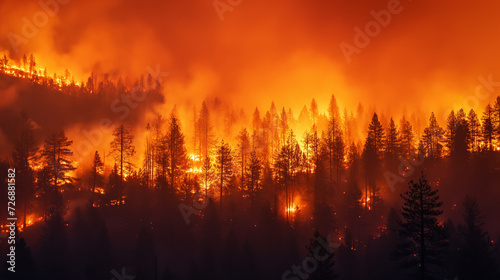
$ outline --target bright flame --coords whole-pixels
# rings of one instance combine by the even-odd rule
[[[96,187],[94,191],[96,193],[100,193],[98,194],[104,195],[105,193],[105,192],[104,188]]]

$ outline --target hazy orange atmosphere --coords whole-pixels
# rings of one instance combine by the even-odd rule
[[[123,0],[61,0],[19,1],[0,0],[0,165],[16,169],[31,182],[17,195],[23,198],[24,215],[18,217],[37,266],[42,267],[44,241],[34,238],[41,228],[27,226],[51,222],[52,207],[68,210],[58,214],[69,224],[68,241],[77,243],[80,235],[70,227],[85,211],[97,211],[111,236],[117,236],[123,228],[135,234],[147,220],[158,243],[150,246],[159,267],[153,272],[127,256],[138,242],[131,233],[115,242],[123,246],[109,254],[113,268],[129,267],[137,279],[156,279],[156,273],[177,275],[179,279],[197,279],[194,270],[207,279],[239,279],[227,271],[222,240],[206,246],[215,257],[213,275],[205,271],[206,251],[190,247],[183,251],[170,243],[185,234],[184,229],[160,237],[165,224],[155,231],[152,224],[166,217],[160,215],[160,198],[170,201],[174,212],[199,192],[205,196],[194,201],[206,203],[218,213],[220,232],[204,232],[212,212],[203,208],[188,233],[203,249],[205,234],[236,235],[243,263],[249,263],[244,246],[256,244],[255,257],[263,256],[265,246],[259,234],[260,213],[273,213],[277,228],[267,225],[264,232],[286,237],[276,252],[276,269],[267,268],[265,258],[256,262],[255,279],[305,279],[290,266],[313,254],[305,249],[315,230],[339,240],[339,254],[335,247],[332,267],[341,279],[406,279],[397,273],[385,274],[368,265],[374,258],[370,250],[385,254],[394,249],[387,243],[398,218],[410,223],[403,205],[411,198],[402,195],[425,172],[432,188],[439,187],[444,209],[435,226],[448,229],[449,250],[470,248],[449,236],[459,235],[463,212],[475,213],[468,195],[477,199],[491,237],[477,241],[499,249],[500,227],[498,223],[500,191],[500,1],[360,0],[275,0],[162,0],[127,1]],[[60,156],[67,169],[50,166],[50,140],[60,130],[70,141],[71,159]],[[446,269],[426,268],[440,279],[467,279],[476,266],[450,261],[448,250]],[[111,279],[110,266],[103,268],[90,268],[84,279]],[[280,155],[295,152],[297,165],[281,175]],[[60,279],[75,279],[85,269],[72,267]],[[319,268],[307,273],[313,279],[336,279],[321,276],[322,262],[316,259]],[[227,147],[234,162],[226,173],[222,154]],[[423,256],[416,269],[420,280],[428,279]],[[35,279],[50,279],[60,272],[37,270]],[[146,212],[125,217],[147,201],[154,201]],[[184,214],[175,213],[172,224],[184,226]],[[179,146],[166,152],[167,139],[173,143],[176,134]],[[353,254],[360,258],[361,272],[354,272]],[[99,153],[103,161],[101,172],[96,164]],[[500,264],[500,256],[496,252],[491,263]],[[124,127],[131,130],[131,138],[124,137]],[[179,161],[174,161],[174,149],[179,151]],[[115,153],[121,140],[121,158]],[[122,147],[130,139],[130,152]],[[285,244],[299,244],[296,251]],[[48,198],[49,188],[58,194]],[[332,215],[332,223],[320,219]],[[44,171],[50,179],[43,185]],[[158,159],[164,151],[169,159]],[[249,166],[253,159],[257,173]],[[241,219],[239,228],[233,220]],[[470,271],[459,270],[470,265]],[[22,147],[28,151],[23,158]]]

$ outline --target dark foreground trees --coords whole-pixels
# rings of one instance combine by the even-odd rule
[[[414,181],[410,181],[408,191],[401,195],[404,201],[402,209],[402,221],[400,221],[400,227],[399,234],[401,241],[398,247],[398,253],[401,258],[401,267],[404,268],[412,279],[434,279],[439,277],[443,272],[443,255],[447,247],[447,241],[446,232],[442,224],[439,223],[438,218],[442,213],[440,209],[442,203],[439,198],[437,189],[433,188],[422,173],[421,177]]]
[[[492,243],[487,232],[483,229],[484,223],[480,213],[477,199],[467,196],[463,203],[463,214],[464,224],[458,227],[459,236],[460,236],[458,256],[458,262],[457,266],[459,279],[499,279],[496,269]]]

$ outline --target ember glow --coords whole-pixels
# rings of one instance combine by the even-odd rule
[[[421,280],[439,275],[442,279],[498,279],[500,195],[500,76],[498,27],[500,3],[480,2],[379,0],[373,1],[232,1],[226,0],[204,1],[76,1],[72,0],[0,1],[0,180],[5,193],[0,200],[0,229],[15,246],[15,250],[0,241],[2,264],[8,264],[0,275],[2,279],[335,279],[405,279],[409,273]],[[412,265],[405,271],[400,261]],[[11,274],[15,263],[19,275]]]

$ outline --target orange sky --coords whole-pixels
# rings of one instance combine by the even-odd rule
[[[291,106],[297,116],[302,106],[315,97],[321,109],[325,109],[331,94],[335,94],[341,107],[347,106],[354,110],[358,102],[397,114],[417,110],[447,111],[464,103],[464,99],[473,97],[479,82],[478,77],[492,75],[493,81],[500,80],[500,51],[498,1],[404,1],[318,1],[279,0],[275,1],[245,0],[225,13],[223,22],[211,0],[161,1],[107,1],[49,0],[43,3],[57,3],[57,12],[48,15],[35,34],[18,45],[18,53],[12,46],[12,34],[23,35],[24,19],[43,21],[39,13],[48,13],[35,1],[0,1],[0,49],[7,50],[10,56],[21,58],[24,53],[35,53],[40,65],[46,65],[50,73],[68,68],[78,81],[86,77],[93,71],[97,73],[108,72],[114,76],[135,77],[146,72],[146,67],[160,65],[162,70],[171,73],[166,82],[167,102],[181,104],[201,103],[202,98],[218,96],[240,107],[260,106],[267,109],[273,99],[278,107]],[[342,42],[354,45],[355,27],[363,29],[373,18],[371,11],[387,10],[388,5],[397,5],[401,11],[392,15],[390,23],[383,27],[358,54],[353,54],[349,64],[339,46]],[[499,91],[495,90],[489,98],[481,98],[476,110],[480,111]],[[224,3],[239,3],[235,1],[220,0]]]

